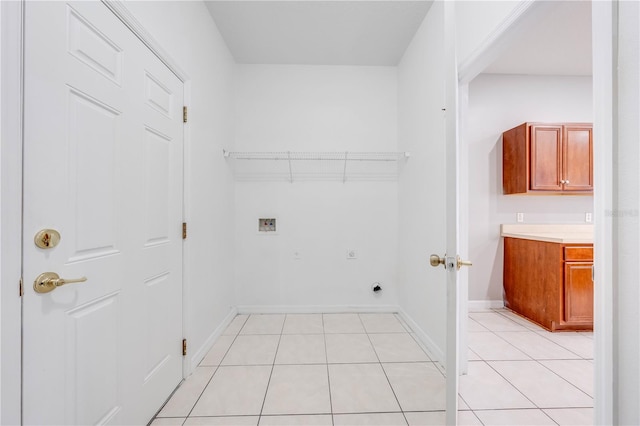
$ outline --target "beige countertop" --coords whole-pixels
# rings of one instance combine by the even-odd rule
[[[567,244],[578,244],[593,243],[593,225],[573,224],[501,224],[501,236],[515,238]]]

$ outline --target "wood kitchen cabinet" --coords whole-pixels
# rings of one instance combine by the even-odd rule
[[[506,307],[551,331],[566,330],[593,330],[593,284],[592,280],[593,244],[565,244],[516,238],[504,238],[504,295]]]
[[[593,148],[592,127],[591,123],[559,123],[555,124],[535,123],[525,123],[503,133],[503,190],[505,194],[591,194],[593,190]]]

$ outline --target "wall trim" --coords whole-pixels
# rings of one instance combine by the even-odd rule
[[[184,223],[189,223],[191,210],[190,205],[192,184],[189,171],[191,170],[191,124],[188,122],[183,124],[183,144],[182,159],[183,163],[182,167],[183,193],[182,219]],[[190,331],[188,326],[189,312],[190,288],[191,290],[189,279],[191,275],[191,270],[189,260],[191,257],[191,239],[188,238],[183,240],[182,249],[182,299],[183,321],[183,338],[190,339]],[[191,80],[183,82],[183,105],[188,106],[191,101],[191,90],[192,82]],[[183,366],[183,378],[191,374],[193,370],[192,365],[189,359],[185,359]]]
[[[192,374],[195,369],[200,363],[221,335],[239,313],[237,307],[233,307],[221,322],[200,347],[189,357],[187,362],[190,368],[189,372],[185,375],[185,379],[188,375]]]
[[[397,305],[239,305],[237,308],[239,314],[294,314],[331,313],[399,313],[401,308]]]
[[[128,9],[125,2],[121,0],[101,0],[103,4],[115,14],[117,18],[121,20],[142,42],[162,62],[183,82],[190,80],[188,75],[172,58],[164,49],[161,44],[157,41],[135,17]]]
[[[468,300],[468,312],[478,312],[504,308],[504,300]]]
[[[0,131],[2,143],[0,147],[0,181],[1,185],[0,200],[0,281],[2,285],[0,289],[0,346],[2,350],[0,357],[0,424],[21,424],[22,406],[21,373],[22,369],[21,332],[22,299],[18,290],[22,272],[22,155],[23,133],[23,54],[24,14],[25,0],[20,1],[0,2],[0,75],[1,79],[0,84]]]
[[[444,351],[440,348],[418,324],[413,318],[408,315],[403,309],[400,309],[398,313],[402,319],[409,327],[413,332],[417,338],[418,342],[427,353],[432,360],[438,362],[442,369],[445,364],[446,360]]]

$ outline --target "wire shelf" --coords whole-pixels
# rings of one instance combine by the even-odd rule
[[[309,152],[291,151],[269,152],[247,152],[223,151],[225,157],[234,159],[249,160],[259,160],[294,161],[307,160],[330,161],[397,161],[401,159],[410,157],[408,152],[351,152],[347,151],[341,152]]]
[[[231,160],[254,160],[246,162],[242,161],[235,162],[234,172],[237,180],[245,181],[260,180],[285,180],[291,182],[305,180],[333,180],[345,182],[349,180],[367,180],[371,181],[382,180],[397,180],[399,168],[411,155],[407,152],[355,152],[345,151],[321,152],[283,151],[257,152],[223,151],[224,157]]]

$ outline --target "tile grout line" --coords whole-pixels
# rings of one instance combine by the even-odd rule
[[[531,324],[536,326],[536,328],[529,328],[519,323],[513,319],[499,311],[493,311],[502,317],[511,321],[525,328],[529,331],[533,332],[549,341],[550,342],[555,344],[572,353],[582,359],[593,359],[593,354],[591,358],[586,358],[569,348],[548,338],[546,334],[552,333],[545,329],[534,323]],[[580,336],[579,332],[571,332],[575,335],[585,339],[589,339],[588,337]],[[525,318],[521,320],[526,321]],[[503,311],[506,312],[511,312],[509,311]]]
[[[593,400],[595,398],[594,397],[590,395],[585,391],[576,385],[571,382],[567,379],[556,372],[552,370],[541,362],[542,361],[587,361],[582,359],[578,360],[538,360],[536,359],[535,361],[544,368],[546,369],[575,388]],[[553,408],[554,407],[549,407],[549,409]]]
[[[393,362],[384,362],[387,363],[423,363],[427,362],[432,364],[440,373],[446,380],[446,376],[443,371],[444,367],[440,365],[440,362],[436,361],[430,356],[428,351],[425,350],[422,345],[412,333],[408,333],[409,335],[427,357],[429,361],[415,361],[397,362],[399,361]]]
[[[200,399],[205,390],[208,386],[220,366],[220,363],[216,365],[206,366],[201,367],[213,367],[213,372],[211,378],[207,382],[207,383],[203,388],[195,402],[189,411],[189,412],[185,417],[185,421],[189,417],[195,406]],[[158,415],[179,389],[186,381],[186,379],[183,379],[182,383],[178,386],[167,400],[159,410],[157,414],[152,418],[151,422],[157,419],[166,418],[182,418],[181,416],[175,417],[158,417]],[[230,349],[239,334],[239,330],[237,335],[235,335],[232,342],[225,352],[220,362],[222,361]],[[196,368],[201,368],[199,364]]]
[[[511,386],[527,400],[533,404],[536,409],[541,410],[539,407],[516,386],[499,372],[487,361],[479,355],[483,359],[479,362],[482,362],[488,366],[492,370],[501,377]],[[529,354],[521,350],[510,343],[497,334],[494,330],[489,330],[489,331],[516,349],[523,353],[527,356],[534,360]],[[491,312],[498,315],[504,317],[497,312],[492,310]],[[505,317],[505,318],[514,323],[517,324],[516,322],[509,319]],[[474,409],[467,403],[468,407]],[[519,324],[518,325],[524,328],[525,327]],[[479,322],[479,324],[484,325]]]
[[[515,349],[517,351],[518,351],[530,359],[520,360],[488,360],[480,354],[474,351],[482,361],[487,361],[485,362],[492,361],[529,361],[534,360],[534,358],[526,352],[522,350],[510,342],[508,341],[500,335],[499,335],[497,331],[489,330],[489,332],[496,336],[496,337],[504,342],[508,345]]]
[[[497,312],[493,312],[504,318],[526,329],[522,331],[510,331],[488,330],[492,333],[497,337],[526,356],[530,358],[529,360],[490,360],[492,361],[526,361],[535,360],[537,359],[525,351],[519,348],[507,340],[502,336],[497,333],[511,332],[516,333],[528,332],[535,333],[536,335],[540,335],[533,330],[529,329],[513,320]],[[567,349],[548,339],[547,340],[559,347],[566,350]],[[487,360],[478,354],[481,359],[488,362],[489,360]],[[574,353],[574,355],[579,356],[579,355]],[[539,337],[544,337],[543,335]],[[572,351],[568,351],[572,353]]]
[[[477,413],[485,411],[531,410],[539,410],[556,425],[558,423],[544,410],[561,409],[593,409],[593,407],[577,406],[550,407],[542,408],[526,395],[517,387],[497,370],[490,362],[496,363],[505,362],[529,362],[534,361],[558,377],[590,398],[594,398],[579,387],[552,370],[543,363],[545,361],[581,361],[592,362],[594,359],[588,359],[583,357],[562,345],[531,329],[527,328],[498,312],[494,313],[524,328],[521,332],[532,332],[544,338],[549,342],[579,357],[578,359],[569,358],[567,359],[561,358],[539,359],[533,357],[504,339],[497,331],[491,330],[487,330],[517,350],[523,353],[531,359],[524,360],[485,360],[483,357],[479,362],[483,362],[500,377],[515,389],[527,400],[534,406],[530,408],[500,408],[472,409],[469,405],[469,410],[460,410],[463,411],[471,411],[477,420],[482,423]],[[189,418],[208,417],[236,417],[228,415],[206,416],[191,416],[195,407],[219,370],[222,366],[222,361],[226,357],[247,324],[250,316],[248,316],[237,333],[233,336],[233,340],[222,357],[220,363],[210,366],[214,367],[212,375],[209,379],[181,424],[185,424]],[[285,314],[281,329],[279,334],[272,333],[279,336],[279,338],[275,353],[267,386],[259,415],[256,416],[259,423],[263,417],[270,417],[271,415],[263,414],[270,383],[276,364],[276,360],[279,349],[286,324],[287,317],[291,314]],[[356,313],[362,326],[365,330],[368,340],[374,350],[378,363],[381,367],[398,405],[407,425],[408,420],[390,381],[382,362],[373,343],[371,335],[381,333],[370,333],[367,331],[360,313]],[[326,361],[327,380],[329,387],[329,397],[332,425],[335,425],[335,418],[336,413],[333,412],[331,393],[331,383],[329,373],[330,364],[328,360],[327,341],[327,334],[333,334],[326,332],[325,327],[324,314],[321,314],[322,326],[322,331]],[[440,411],[442,410],[410,410],[409,412],[419,412]],[[314,363],[312,364],[282,364],[285,365],[324,365],[321,363]],[[157,419],[170,418],[172,417],[158,417],[157,415],[151,419],[150,424]],[[361,413],[348,413],[351,414],[381,414],[376,412],[363,412]],[[343,364],[372,364],[370,363],[336,363],[336,365]],[[279,414],[283,416],[294,416],[303,414]],[[418,343],[410,331],[407,331],[411,338]],[[326,413],[315,413],[310,415],[323,415]],[[338,333],[341,334],[364,334],[362,333]],[[247,417],[256,415],[236,415]],[[412,363],[425,363],[420,361],[415,361]],[[394,363],[404,363],[399,360]],[[164,408],[164,404],[158,412],[158,413]],[[397,411],[391,411],[388,413],[397,413]],[[172,418],[182,418],[180,415]],[[399,332],[395,334],[402,334],[406,332]],[[459,393],[458,397],[464,399]],[[173,396],[175,392],[167,401],[168,402]],[[321,333],[310,333],[318,335]],[[422,351],[425,351],[419,344]],[[196,368],[201,368],[199,364]]]
[[[488,364],[490,363],[485,361],[485,362],[488,366],[508,383],[515,389],[523,396],[534,405],[535,408],[542,411],[543,409],[531,399],[521,391],[522,390],[505,377],[490,364]],[[536,362],[538,361],[534,360],[532,360]],[[496,361],[499,362],[501,361]]]
[[[476,413],[475,411],[470,409],[469,411],[470,411],[482,426],[485,426],[485,424]],[[466,409],[465,411],[467,411]],[[466,401],[465,402],[466,404]]]
[[[554,341],[548,338],[548,337],[541,333],[537,333],[536,331],[536,334],[550,342],[555,344],[572,353],[577,356],[581,359],[588,359],[590,358],[586,358],[581,355],[577,353],[573,350]]]
[[[561,358],[539,359],[522,350],[506,340],[502,336],[498,335],[496,331],[490,330],[493,334],[530,358],[530,360],[491,360],[491,362],[527,362],[534,361],[587,396],[593,399],[593,396],[590,395],[582,389],[546,366],[540,361],[576,361],[587,360],[580,355],[562,345],[531,329],[527,329],[527,332],[531,332],[543,338],[549,342],[579,357],[578,359],[566,358]],[[525,328],[527,328],[499,312],[493,312]],[[511,385],[520,391],[515,385],[505,378]],[[481,357],[484,362],[490,362]],[[504,378],[501,374],[494,369],[500,376]],[[488,365],[492,368],[494,366]],[[537,407],[541,410],[543,408]],[[548,333],[545,329],[544,331]]]
[[[207,383],[203,388],[195,402],[189,411],[189,412],[185,418],[185,423],[190,416],[191,418],[191,414],[207,388],[208,387],[218,371],[220,369],[222,362],[229,352],[231,348],[240,334],[240,333],[246,324],[250,316],[247,317],[238,331],[235,335],[232,342],[227,349],[224,354],[217,366],[215,366],[213,373],[207,382]]]
[[[273,364],[272,365],[271,370],[265,391],[265,393],[260,411],[258,418],[258,426],[262,418],[262,415],[266,401],[273,372],[275,368],[275,364],[277,356],[285,325],[287,317],[287,314],[285,314],[277,344],[275,353],[274,354]]]
[[[392,392],[404,419],[407,426],[410,425],[408,421],[401,405],[394,389],[383,366],[374,344],[370,337],[366,327],[359,313],[358,312],[358,317],[363,327],[367,333],[367,337],[376,357],[385,377],[390,388]]]
[[[329,365],[327,347],[326,337],[327,333],[325,331],[324,318],[324,314],[321,314],[322,327],[323,331],[323,338],[325,354],[327,377],[329,396],[330,407],[331,417],[332,426],[335,426],[332,398],[331,389],[331,382],[330,378]]]

